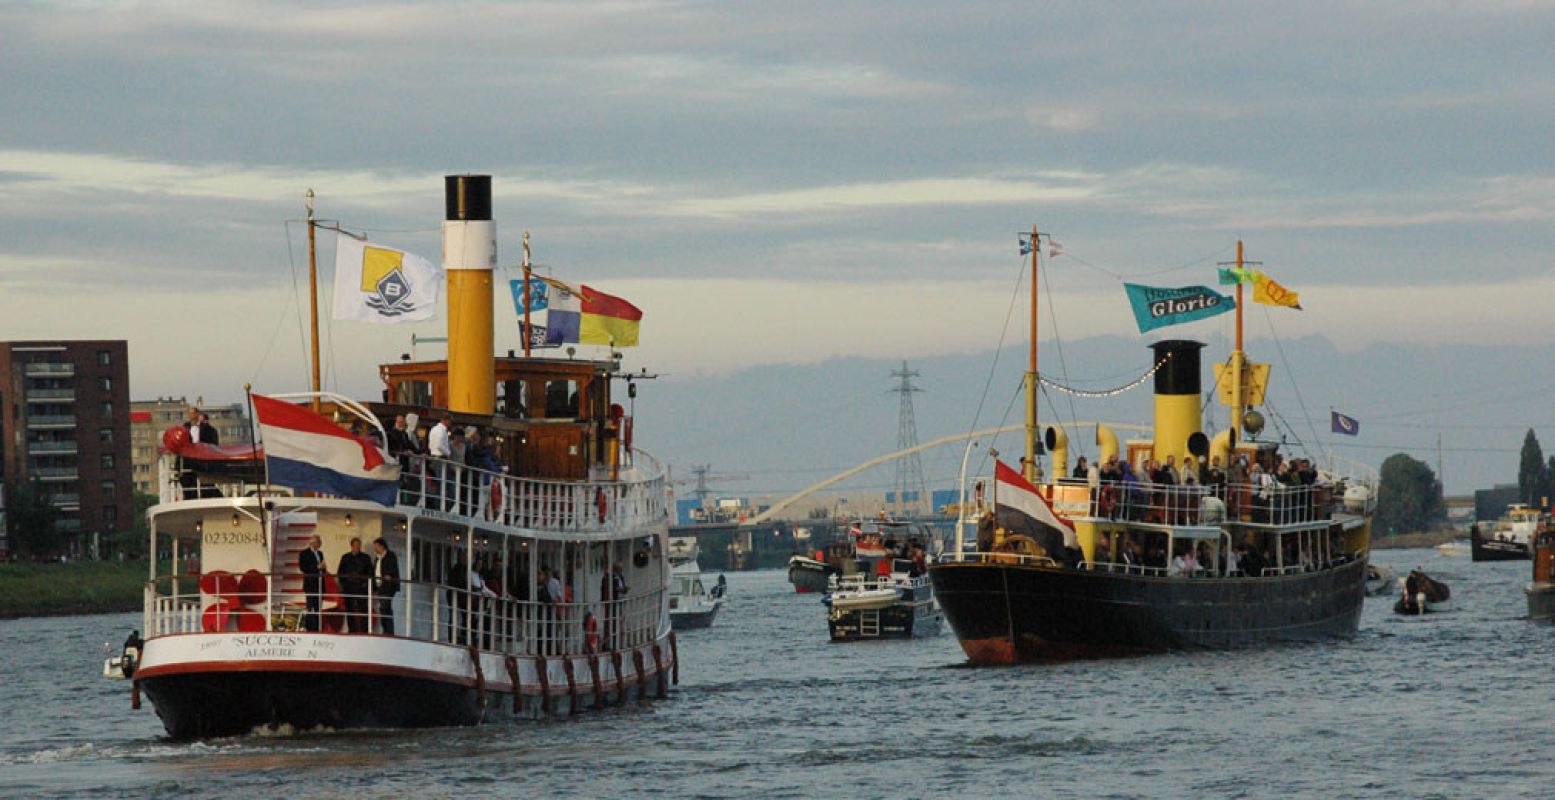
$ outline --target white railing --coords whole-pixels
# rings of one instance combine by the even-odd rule
[[[952,551],[944,554],[938,559],[938,563],[981,563],[1016,564],[1055,567],[1060,566],[1052,557],[1005,552],[969,552],[957,553]]]
[[[667,511],[663,473],[638,481],[570,481],[523,478],[428,457],[407,456],[401,482],[400,503],[507,526],[585,533],[616,531],[660,523],[666,518]]]
[[[663,473],[651,457],[639,452],[645,468],[637,468],[653,477],[637,480],[611,481],[574,481],[521,478],[431,457],[405,456],[398,496],[400,504],[493,524],[583,534],[618,532],[663,523],[668,515]],[[160,502],[217,497],[239,498],[251,496],[261,486],[235,481],[214,483],[189,477],[187,485],[181,482],[175,456],[164,454],[160,468]],[[284,495],[290,490],[264,487],[266,494]]]
[[[291,592],[267,594],[262,583],[273,577],[253,571],[244,576],[223,576],[228,583],[206,586],[217,591],[201,592],[199,576],[160,577],[146,586],[146,636],[233,631],[256,632],[310,630],[341,634],[394,632],[399,638],[444,643],[513,655],[552,656],[607,652],[651,643],[668,627],[662,587],[610,601],[550,603],[470,591],[440,584],[401,579],[397,595],[386,598],[375,592],[370,580],[364,593],[322,592],[311,609],[304,593]],[[252,582],[240,589],[238,580]]]

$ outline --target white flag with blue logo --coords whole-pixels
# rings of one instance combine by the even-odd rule
[[[429,320],[433,317],[441,284],[444,278],[442,268],[426,259],[392,248],[369,244],[347,236],[339,236],[337,242],[334,293],[334,319],[391,324]]]

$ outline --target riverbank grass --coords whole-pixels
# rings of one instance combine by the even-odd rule
[[[0,564],[0,618],[136,610],[141,609],[149,568],[147,561],[98,561],[84,560],[67,563],[22,563]]]

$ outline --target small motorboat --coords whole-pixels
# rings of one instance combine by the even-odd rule
[[[834,609],[843,610],[865,610],[887,608],[902,598],[902,593],[892,586],[881,586],[874,588],[868,588],[861,577],[855,585],[846,584],[835,588],[832,593],[826,596],[825,603]]]
[[[1402,587],[1401,596],[1394,606],[1395,613],[1407,615],[1418,615],[1449,610],[1450,588],[1445,584],[1429,577],[1422,571],[1418,569],[1411,571],[1408,576],[1400,580]]]
[[[1472,552],[1472,546],[1470,541],[1466,539],[1457,539],[1437,545],[1437,550],[1440,555],[1450,557],[1470,556]]]
[[[1381,596],[1389,593],[1395,584],[1395,578],[1391,567],[1368,564],[1366,582],[1366,595],[1371,596]]]

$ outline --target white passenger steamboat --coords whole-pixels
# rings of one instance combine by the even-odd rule
[[[160,465],[160,502],[149,511],[154,560],[145,600],[143,649],[131,675],[136,703],[144,692],[174,739],[239,734],[263,727],[298,729],[471,724],[499,717],[564,714],[662,695],[678,676],[676,644],[669,619],[666,487],[660,464],[630,444],[631,417],[611,400],[621,378],[618,356],[597,360],[492,356],[492,281],[496,238],[487,176],[449,177],[443,258],[448,274],[448,360],[383,365],[384,401],[364,404],[312,393],[313,407],[342,431],[355,427],[369,471],[397,475],[386,503],[281,487],[260,446],[198,444],[170,430]],[[384,429],[405,413],[458,430],[473,427],[486,436],[492,460],[484,466],[416,453],[371,454],[399,434]],[[349,556],[358,540],[365,557]],[[304,574],[317,561],[323,571]]]

